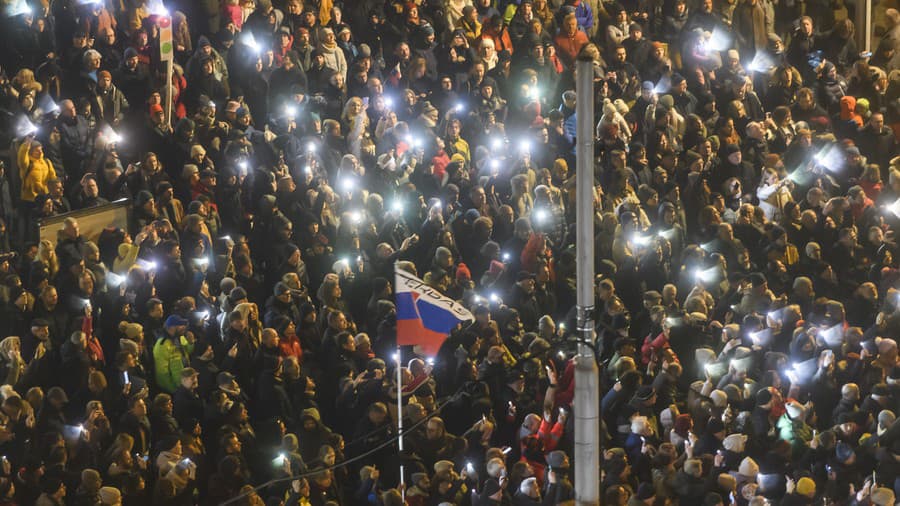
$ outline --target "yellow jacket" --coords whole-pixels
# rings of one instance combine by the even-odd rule
[[[42,156],[37,159],[32,159],[29,154],[31,145],[28,141],[20,145],[17,158],[20,178],[22,182],[21,189],[21,199],[32,203],[38,195],[48,193],[47,182],[52,179],[56,178],[56,173],[51,162]]]

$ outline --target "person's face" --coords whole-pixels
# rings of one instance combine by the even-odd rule
[[[486,195],[484,189],[478,189],[473,192],[472,197],[473,204],[477,207],[483,206],[486,200]]]
[[[805,18],[801,20],[801,27],[803,31],[803,33],[807,35],[807,36],[812,34],[813,30],[813,25],[811,20],[807,18]]]
[[[624,64],[627,58],[627,52],[625,48],[621,47],[616,49],[616,51],[615,56],[617,61]]]
[[[132,411],[136,417],[141,417],[146,416],[147,412],[147,408],[145,403],[143,399],[139,399],[141,400],[136,401],[133,406]]]
[[[876,133],[881,133],[884,127],[884,118],[882,114],[878,113],[872,115],[871,120],[871,124]]]
[[[344,330],[348,327],[348,323],[346,317],[342,314],[340,314],[335,317],[334,322],[335,327],[339,330]],[[356,344],[351,340],[347,343],[348,349],[355,348],[354,344]]]
[[[438,423],[428,422],[426,429],[426,435],[429,440],[435,440],[441,437],[443,432],[440,427]]]
[[[70,118],[70,119],[75,117],[77,113],[75,105],[71,101],[67,101],[63,103],[62,108],[61,115],[66,118]]]
[[[98,85],[101,89],[106,90],[110,88],[111,84],[111,77],[106,75],[102,75],[98,80]]]
[[[572,18],[568,18],[565,22],[565,27],[567,31],[568,32],[566,33],[573,34],[577,31],[577,19],[573,17]]]
[[[400,59],[405,60],[409,59],[410,55],[410,49],[407,44],[403,43],[398,46],[397,50],[397,54]]]

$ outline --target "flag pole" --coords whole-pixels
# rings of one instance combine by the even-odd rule
[[[396,354],[397,386],[397,404],[398,444],[400,464],[400,487],[402,499],[405,503],[405,489],[404,485],[405,481],[404,474],[403,456],[402,455],[404,448],[402,402],[402,378],[401,355],[401,350],[398,342]]]
[[[401,453],[404,449],[403,442],[403,431],[402,400],[402,377],[401,356],[400,347],[398,344],[396,353],[397,387],[398,431],[398,448]]]

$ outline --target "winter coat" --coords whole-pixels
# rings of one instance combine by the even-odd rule
[[[193,344],[189,343],[183,335],[174,339],[168,336],[163,329],[159,334],[153,349],[154,362],[156,367],[156,380],[159,387],[165,392],[174,393],[180,384],[181,372],[189,363],[189,357],[193,350]]]
[[[27,142],[19,146],[18,155],[19,176],[22,182],[21,199],[28,202],[34,202],[37,195],[48,193],[47,182],[57,177],[52,163],[43,156],[37,159],[32,159],[29,154],[31,144]]]

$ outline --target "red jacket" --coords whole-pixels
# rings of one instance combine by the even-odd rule
[[[296,357],[300,363],[302,363],[303,353],[298,337],[295,335],[291,337],[287,337],[283,336],[280,338],[279,347],[281,354],[285,357]]]
[[[503,50],[507,50],[511,55],[513,52],[513,47],[507,28],[501,28],[499,32],[492,28],[484,27],[481,36],[482,39],[490,39],[494,41],[496,53],[498,53]]]
[[[557,53],[565,65],[571,68],[573,66],[578,54],[583,46],[589,42],[586,34],[580,30],[576,30],[574,35],[570,36],[562,31],[557,35],[554,41],[557,49]]]

